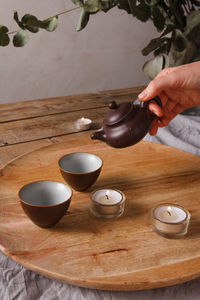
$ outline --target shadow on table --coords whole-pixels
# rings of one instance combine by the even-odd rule
[[[189,225],[188,234],[188,238],[190,239],[192,239],[190,238],[195,239],[200,237],[200,220],[198,219],[192,218],[190,223]]]

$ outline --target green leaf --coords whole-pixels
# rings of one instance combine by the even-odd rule
[[[162,33],[160,37],[162,37],[170,33],[171,31],[172,33],[175,29],[175,26],[171,24],[169,24]]]
[[[149,1],[150,3],[149,2],[150,6],[154,6],[158,4],[160,1],[161,0],[153,0]]]
[[[155,78],[161,70],[167,67],[169,67],[169,57],[165,54],[161,54],[150,60],[145,63],[143,67],[143,71],[144,75],[151,79],[151,80]]]
[[[105,1],[101,1],[102,6],[101,10],[105,12],[109,11],[110,9],[118,5],[120,1],[118,0],[109,0]]]
[[[87,12],[91,13],[95,13],[99,11],[99,10],[103,8],[100,1],[98,0],[87,0],[83,6],[84,10]]]
[[[25,26],[26,29],[33,33],[37,33],[39,30],[39,28],[37,27]]]
[[[8,28],[6,26],[2,25],[0,25],[0,35],[1,33],[4,34],[8,32]]]
[[[87,24],[89,20],[90,14],[90,13],[86,11],[83,9],[82,8],[81,12],[78,22],[76,29],[76,31],[79,31],[83,29]]]
[[[50,32],[54,31],[57,27],[58,21],[58,16],[54,16],[56,17],[52,17],[47,19],[43,21],[40,22],[42,22],[44,27],[41,28],[43,28]]]
[[[149,19],[151,15],[151,11],[149,6],[147,5],[146,4],[144,1],[140,1],[142,2],[137,6],[136,7],[134,11],[135,11],[135,14],[138,19],[143,22],[145,22]]]
[[[22,23],[22,22],[19,21],[18,15],[17,11],[14,11],[14,16],[13,17],[16,22],[20,28],[24,29],[24,27]]]
[[[37,17],[34,16],[30,14],[26,14],[22,17],[21,21],[23,24],[24,25],[35,25],[38,21]]]
[[[13,39],[13,45],[16,47],[23,47],[28,42],[29,38],[27,33],[26,30],[22,30],[18,31],[14,36]]]
[[[187,31],[189,31],[193,29],[196,25],[200,24],[200,10],[196,10],[198,11],[194,11],[189,14],[186,19],[186,27]]]
[[[186,22],[187,23],[186,26],[185,34],[188,39],[189,40],[194,43],[200,48],[200,10],[199,10],[191,12],[187,17]]]
[[[23,16],[21,21],[25,28],[33,33],[37,33],[39,30],[38,26],[36,25],[40,24],[37,18],[34,16],[30,14],[26,14]]]
[[[166,54],[168,55],[170,51],[172,42],[172,39],[168,39],[170,40],[164,42],[161,46],[154,51],[153,54],[155,56],[162,54]]]
[[[172,43],[172,46],[170,52],[172,57],[174,61],[174,65],[180,65],[192,62],[194,58],[198,51],[198,49],[195,44],[194,42],[188,40],[184,34],[179,30],[176,30],[176,35],[174,36],[182,36],[182,39],[184,39],[184,44],[185,42],[184,49],[181,51],[174,46],[178,46],[176,44]]]
[[[134,0],[128,0],[128,4],[130,8],[132,15],[135,16],[135,14],[136,2],[138,1]]]
[[[156,6],[157,7],[153,7],[152,10],[151,14],[152,14],[153,21],[154,25],[157,29],[158,31],[162,31],[164,29],[165,23],[165,19],[160,9]]]
[[[170,39],[171,38],[165,38],[167,37],[163,38],[159,37],[159,38],[152,39],[147,46],[143,49],[142,48],[142,53],[145,57],[147,55],[154,50],[160,47]]]
[[[72,1],[74,4],[80,6],[81,8],[84,3],[83,0],[72,0]]]
[[[58,16],[56,16],[43,20],[44,21],[39,20],[34,16],[30,14],[25,14],[22,19],[21,22],[23,26],[24,29],[28,29],[30,31],[35,33],[39,31],[39,28],[41,28],[51,32],[55,30],[57,28],[58,20]]]
[[[128,1],[120,0],[118,2],[118,8],[121,9],[125,10],[128,14],[131,14],[131,11]]]
[[[10,39],[7,33],[8,32],[8,28],[6,26],[0,25],[0,46],[7,46],[9,44],[10,40]]]
[[[90,14],[94,14],[101,10],[102,11],[106,12],[117,5],[118,5],[119,1],[117,0],[88,0],[84,1],[80,0],[72,0],[72,2],[81,7],[85,9],[84,10],[90,13]],[[125,2],[123,0],[121,1]]]
[[[178,52],[181,52],[186,48],[187,40],[183,33],[181,31],[176,31],[172,40],[172,43],[174,50]]]
[[[183,9],[182,5],[184,5],[186,1],[184,0],[181,1],[177,0],[175,1],[173,0],[169,1],[169,12],[171,16],[171,19],[175,26],[181,28],[183,30],[185,26],[186,22],[185,14]]]
[[[200,49],[200,24],[199,24],[195,26],[190,32],[187,36],[188,40],[192,41],[191,42],[193,41]]]
[[[9,34],[1,33],[0,34],[0,46],[7,46],[9,44],[10,40],[10,39],[8,35]]]

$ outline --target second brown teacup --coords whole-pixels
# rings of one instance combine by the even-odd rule
[[[74,152],[76,153],[72,153],[62,156],[64,157],[61,157],[58,163],[59,165],[60,171],[62,175],[65,180],[74,190],[79,191],[83,191],[90,187],[93,183],[94,184],[98,177],[101,171],[103,163],[102,159],[98,156],[90,153],[80,152]]]

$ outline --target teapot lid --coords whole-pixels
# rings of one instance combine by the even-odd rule
[[[129,102],[118,104],[114,101],[113,101],[109,103],[109,110],[105,117],[104,122],[107,125],[113,125],[119,122],[127,116],[131,110],[133,106],[133,103]]]

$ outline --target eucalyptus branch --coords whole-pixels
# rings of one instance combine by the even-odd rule
[[[57,14],[50,17],[47,19],[51,19],[59,16],[70,12],[81,8],[79,6],[74,8],[69,9]],[[9,32],[6,34],[11,35],[17,33],[17,29],[16,31]]]
[[[142,22],[152,21],[157,31],[161,33],[161,35],[150,42],[145,49],[144,53],[147,55],[152,52],[157,54],[161,53],[169,54],[169,48],[175,37],[174,33],[177,31],[181,31],[183,35],[186,29],[190,31],[195,27],[190,38],[192,43],[194,39],[198,41],[200,40],[199,26],[200,26],[200,5],[199,0],[186,0],[182,1],[174,0],[126,0],[71,0],[76,7],[63,11],[44,20],[39,20],[37,17],[30,14],[25,14],[20,20],[16,11],[14,14],[14,19],[18,26],[18,30],[9,32],[8,28],[6,26],[0,25],[0,46],[7,46],[10,41],[10,35],[13,35],[13,44],[17,47],[22,47],[29,41],[29,31],[35,33],[42,29],[52,32],[57,28],[58,18],[60,16],[71,12],[80,8],[80,15],[77,24],[76,31],[83,30],[87,25],[90,19],[90,16],[100,12],[107,12],[116,6],[136,18]],[[196,2],[196,6],[192,4]],[[163,38],[167,36],[167,40]]]

